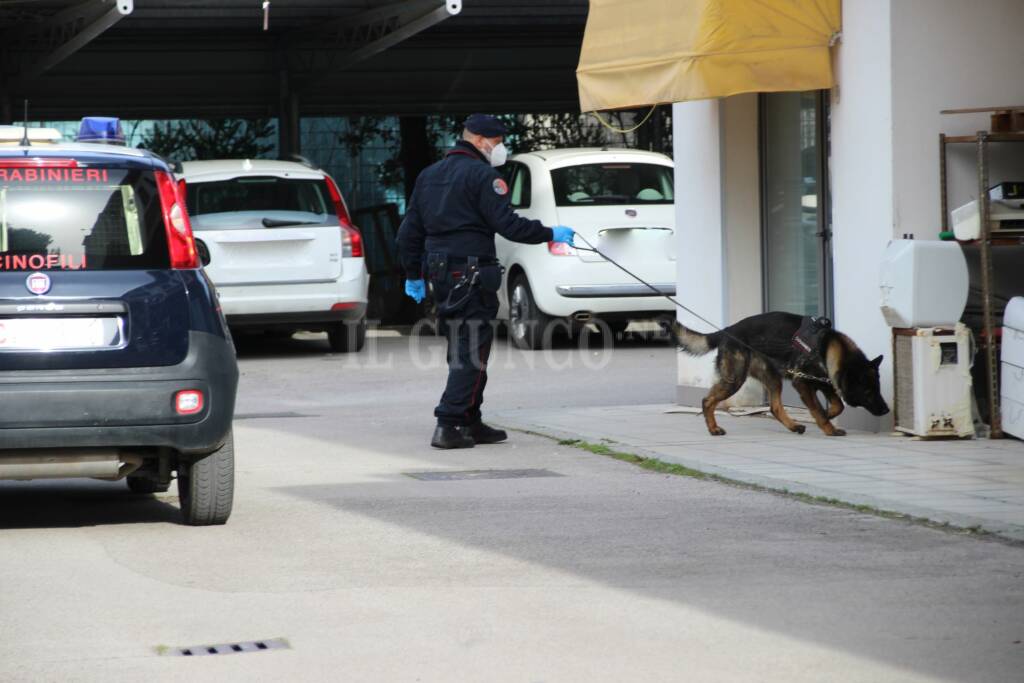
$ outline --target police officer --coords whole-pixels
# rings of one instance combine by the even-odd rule
[[[509,203],[509,186],[495,168],[504,164],[508,153],[502,141],[507,131],[501,121],[490,115],[474,114],[466,118],[462,139],[438,162],[420,172],[397,238],[400,256],[406,277],[405,292],[418,303],[426,296],[426,279],[430,280],[437,304],[439,324],[448,341],[448,384],[434,413],[438,423],[430,444],[438,448],[465,448],[504,441],[508,434],[482,423],[480,408],[487,379],[486,367],[493,337],[502,270],[496,259],[494,237],[497,233],[512,241],[533,244],[555,241],[572,244],[574,232],[566,226],[546,227],[541,222],[516,216]]]

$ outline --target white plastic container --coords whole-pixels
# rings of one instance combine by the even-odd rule
[[[1024,296],[1014,296],[1008,303],[1003,314],[1003,326],[1001,350],[1001,362],[1010,363],[1019,367],[1024,367]]]
[[[1024,297],[1013,297],[1004,311],[1001,352],[1001,383],[1000,396],[1002,427],[1005,433],[1024,439]]]
[[[981,224],[977,199],[951,211],[951,223],[956,240],[967,241],[981,239]],[[1019,220],[1021,213],[1021,200],[1007,200],[1005,201],[991,201],[989,206],[990,229],[993,233],[998,230],[999,223],[1004,220]]]
[[[880,281],[882,313],[888,325],[899,328],[954,326],[960,319],[967,301],[969,281],[967,262],[958,243],[927,240],[894,240],[888,245],[882,265]]]

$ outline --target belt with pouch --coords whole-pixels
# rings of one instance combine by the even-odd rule
[[[438,301],[438,312],[444,314],[451,314],[463,308],[477,286],[486,292],[496,293],[500,288],[504,269],[497,260],[489,258],[471,257],[449,257],[444,254],[428,254],[427,265],[430,278],[436,281],[447,275],[452,276],[453,282],[446,301]]]
[[[464,259],[460,258],[451,259],[448,263],[449,272],[457,284],[464,279],[468,279],[471,283],[480,285],[484,290],[496,292],[500,287],[500,282],[504,269],[496,259],[484,259],[477,257],[469,257]]]

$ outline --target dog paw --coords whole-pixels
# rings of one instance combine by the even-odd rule
[[[827,434],[829,436],[844,436],[847,434],[845,430],[837,428],[835,428],[832,432]]]
[[[791,431],[798,434],[804,434],[806,430],[806,425],[798,424],[793,427]]]
[[[709,433],[713,436],[721,436],[726,434],[725,430],[719,427],[713,429],[709,429]]]

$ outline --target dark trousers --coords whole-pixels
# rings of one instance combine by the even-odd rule
[[[480,408],[487,381],[487,366],[494,334],[494,323],[498,310],[498,300],[496,292],[486,291],[477,284],[470,292],[464,305],[459,310],[447,315],[439,313],[438,318],[441,332],[446,336],[448,343],[447,359],[449,368],[446,388],[434,413],[439,424],[460,426],[473,424],[481,420]],[[438,302],[447,301],[453,279],[449,276],[432,281],[435,297]]]

